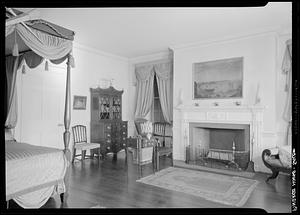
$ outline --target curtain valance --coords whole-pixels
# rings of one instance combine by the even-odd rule
[[[154,76],[154,74],[153,65],[146,65],[144,66],[136,67],[135,71],[137,80],[141,81],[145,81],[150,79],[150,78]]]
[[[153,64],[149,65],[137,66],[135,69],[136,76],[137,80],[142,81],[148,80],[155,74],[161,79],[166,80],[171,79],[172,75],[172,63],[170,62],[165,62],[161,63]]]
[[[171,79],[172,74],[171,70],[172,72],[172,64],[169,62],[164,63],[156,64],[154,65],[155,73],[160,79],[166,80]]]

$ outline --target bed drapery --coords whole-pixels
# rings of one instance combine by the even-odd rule
[[[25,208],[38,208],[48,200],[62,182],[62,186],[67,188],[68,178],[68,167],[71,159],[69,147],[70,135],[69,126],[70,128],[71,112],[70,75],[71,67],[74,67],[74,59],[72,55],[72,42],[74,38],[74,32],[46,21],[42,20],[29,20],[31,21],[22,22],[6,26],[5,39],[6,72],[7,112],[5,127],[10,129],[14,128],[17,122],[17,105],[16,82],[19,68],[26,63],[29,68],[34,68],[41,64],[45,59],[57,64],[61,63],[67,59],[67,69],[66,89],[64,121],[65,131],[63,135],[64,145],[64,151],[60,150],[63,162],[59,162],[59,165],[66,165],[66,170],[62,172],[61,177],[52,181],[46,181],[42,184],[35,183],[26,188],[22,186],[16,194],[6,195],[6,200],[13,199],[20,205]],[[6,18],[14,17],[23,13],[12,9],[6,8]],[[51,162],[45,162],[53,166],[52,170],[44,166],[43,171],[48,173],[52,172],[58,167]],[[13,168],[6,168],[6,176],[10,175]],[[68,197],[67,190],[61,198],[65,200]],[[10,165],[11,161],[6,160],[6,165]],[[5,187],[7,192],[11,187]],[[28,161],[27,157],[23,162]],[[45,179],[50,177],[46,176]]]
[[[47,34],[32,28],[31,31],[30,31],[22,25],[21,24],[17,24],[13,26],[9,26],[9,27],[6,31],[6,37],[7,37],[12,34],[13,37],[17,34],[28,48],[33,51],[40,56],[44,58],[54,60],[66,57],[72,50],[72,41],[62,38]]]
[[[17,121],[17,116],[18,108],[17,103],[16,80],[18,65],[18,61],[19,57],[9,56],[11,57],[6,57],[6,84],[7,100],[6,105],[7,103],[6,111],[7,109],[7,115],[5,123],[5,127],[9,129],[13,129],[16,125]]]
[[[30,22],[27,22],[29,27],[25,28],[22,24],[17,24],[6,27],[6,55],[11,49],[11,53],[17,56],[7,55],[6,60],[7,93],[7,115],[5,125],[6,128],[12,129],[16,126],[17,120],[17,101],[16,82],[17,72],[25,62],[29,68],[34,68],[40,65],[44,59],[48,59],[55,64],[61,64],[70,54],[71,60],[71,66],[74,67],[74,59],[72,55],[72,40],[70,40],[68,35],[64,36],[60,33],[60,37],[45,33],[34,28],[32,22],[35,23],[34,21]],[[47,23],[46,26],[51,26],[51,24],[45,21],[39,21],[38,24]],[[19,51],[26,51],[26,52],[19,54]],[[51,30],[57,28],[56,24]],[[22,50],[14,50],[19,48]]]

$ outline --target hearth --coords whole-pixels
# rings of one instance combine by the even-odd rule
[[[247,139],[247,143],[244,148],[240,148],[239,144],[236,144],[239,140],[235,141],[235,162],[238,162],[240,154],[250,165],[247,167],[253,171],[260,171],[262,163],[261,158],[261,149],[264,148],[262,135],[263,127],[263,114],[265,107],[260,105],[250,106],[252,105],[239,105],[241,106],[221,105],[218,106],[202,105],[197,106],[193,105],[183,104],[175,109],[179,111],[175,114],[174,124],[175,134],[174,132],[173,147],[174,160],[185,161],[190,161],[191,159],[187,158],[187,146],[191,147],[192,152],[195,152],[195,148],[191,145],[194,134],[193,133],[195,129],[202,128],[202,135],[196,133],[196,139],[209,134],[208,133],[207,128],[231,129],[246,130],[244,139]],[[214,149],[225,150],[232,151],[232,140],[220,145],[228,148],[215,148],[211,147],[210,152]],[[219,163],[220,159],[216,162],[212,159],[208,159],[207,165],[210,165],[210,161],[213,160],[213,163]],[[200,168],[207,168],[203,166],[191,165],[189,166],[196,166]],[[194,129],[189,127],[193,127],[193,123],[200,125],[198,126],[194,126]],[[244,125],[248,127],[246,129],[239,127]],[[239,173],[248,173],[247,171],[239,171]],[[234,127],[225,127],[228,125],[232,125]],[[193,153],[189,153],[192,158]],[[195,159],[196,163],[200,159]],[[222,154],[221,157],[226,155]]]
[[[226,169],[237,171],[244,171],[247,169],[250,158],[250,125],[244,124],[209,123],[189,123],[189,133],[190,139],[189,144],[186,148],[186,162],[192,164],[200,165],[213,168]]]

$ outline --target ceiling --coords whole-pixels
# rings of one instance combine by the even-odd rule
[[[215,8],[194,7],[196,8],[145,8],[37,8],[40,18],[69,29],[75,31],[75,42],[108,53],[128,58],[134,58],[167,51],[169,47],[204,41],[221,39],[235,35],[249,34],[251,32],[257,32],[272,28],[282,28],[291,27],[292,19],[292,4],[289,2],[274,2],[268,4],[264,7],[251,7],[243,8],[237,7]],[[34,8],[16,8],[25,12]]]

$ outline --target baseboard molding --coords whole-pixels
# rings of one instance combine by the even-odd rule
[[[189,164],[187,164],[183,161],[177,160],[173,160],[173,163],[174,167],[179,167],[191,169],[204,171],[216,173],[230,175],[239,176],[249,178],[253,178],[255,174],[256,173],[241,171],[243,172],[238,172],[227,170],[211,168],[197,165]]]

